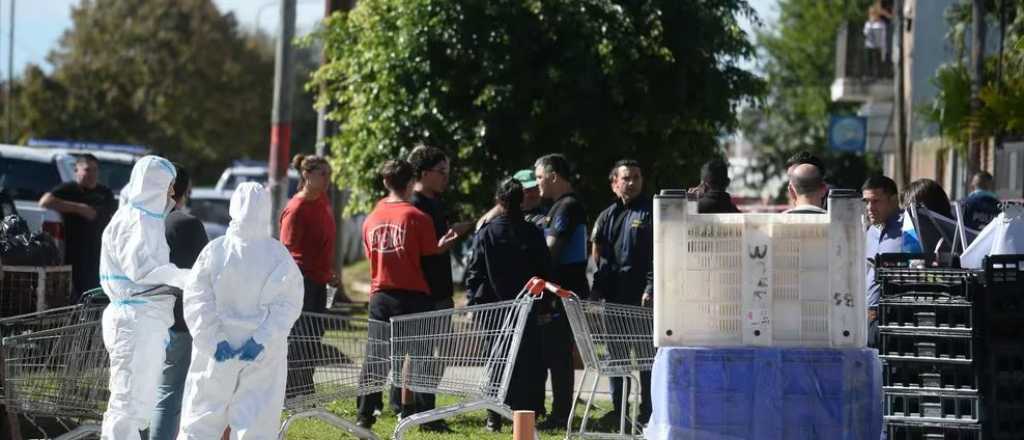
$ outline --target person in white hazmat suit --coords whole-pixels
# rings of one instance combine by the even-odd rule
[[[172,295],[152,295],[167,290],[167,286],[182,288],[188,277],[188,271],[178,268],[169,261],[169,249],[165,236],[165,215],[173,205],[171,198],[176,172],[172,164],[162,157],[145,156],[136,162],[122,197],[120,206],[103,232],[100,259],[100,284],[112,303],[104,310],[102,320],[103,340],[110,357],[110,396],[101,429],[101,439],[119,440],[140,439],[140,429],[147,428],[156,403],[170,327],[173,323],[173,308],[175,300]]]
[[[192,359],[185,385],[181,427],[178,439],[206,440],[219,438],[226,427],[230,426],[232,439],[276,439],[284,400],[287,374],[287,338],[302,309],[303,283],[300,270],[283,244],[271,237],[271,194],[258,183],[241,184],[231,196],[229,211],[231,220],[225,235],[209,243],[200,254],[185,289],[183,299],[185,320],[194,339]]]

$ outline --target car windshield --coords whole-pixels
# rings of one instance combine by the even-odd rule
[[[202,221],[207,222],[228,225],[230,221],[229,206],[229,200],[223,199],[190,199],[189,205],[191,214]]]
[[[100,175],[99,179],[101,183],[109,188],[116,194],[126,185],[130,178],[133,167],[132,163],[108,161],[101,161],[100,166]]]
[[[53,163],[27,160],[5,157],[0,157],[0,187],[5,188],[15,200],[37,200],[44,194],[56,187],[61,181],[57,168]]]

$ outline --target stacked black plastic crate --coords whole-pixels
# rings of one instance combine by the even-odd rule
[[[982,408],[984,432],[987,438],[999,440],[1004,439],[1024,439],[1024,255],[990,256],[985,263],[984,281],[985,291],[981,303],[985,323],[982,342],[986,356],[984,379],[982,386]]]
[[[886,428],[889,440],[974,440],[982,438],[981,400],[983,352],[978,322],[984,313],[977,300],[982,290],[979,273],[967,270],[931,267],[933,262],[921,255],[879,255],[877,272],[882,285],[878,315],[880,340],[879,350],[883,363],[883,400]]]

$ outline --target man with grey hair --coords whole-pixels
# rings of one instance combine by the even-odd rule
[[[794,207],[783,212],[789,214],[823,214],[827,212],[821,207],[827,190],[821,171],[817,166],[807,163],[802,163],[790,168],[788,190],[790,198],[793,202]]]

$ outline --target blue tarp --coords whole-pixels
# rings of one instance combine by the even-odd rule
[[[645,433],[648,440],[731,440],[746,439],[769,440],[821,439],[836,440],[879,440],[882,428],[881,363],[874,349],[757,348],[660,348],[654,366],[652,384],[653,414]]]

